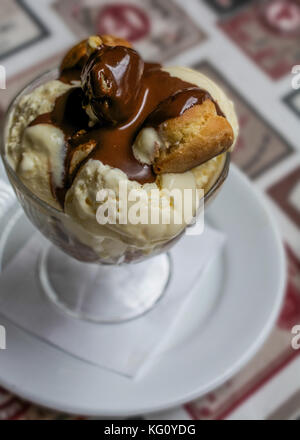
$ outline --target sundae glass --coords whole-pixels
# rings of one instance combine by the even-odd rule
[[[7,174],[26,215],[33,224],[50,242],[44,245],[38,263],[41,289],[50,301],[74,317],[104,323],[118,323],[138,317],[153,307],[166,291],[172,268],[168,251],[184,234],[197,215],[202,202],[209,203],[219,191],[228,174],[230,158],[238,133],[238,124],[233,104],[216,84],[200,73],[183,67],[163,67],[158,64],[145,62],[127,41],[111,36],[90,36],[69,50],[59,68],[45,73],[34,80],[18,94],[8,109],[4,125],[1,153]],[[174,200],[174,194],[182,195],[178,204]],[[187,205],[189,214],[183,215]],[[189,196],[184,198],[187,189]]]

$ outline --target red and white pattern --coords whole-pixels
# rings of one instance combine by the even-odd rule
[[[184,2],[177,0],[110,0],[39,0],[27,0],[28,9],[17,10],[9,16],[9,9],[5,10],[8,17],[0,19],[16,25],[15,18],[24,16],[24,29],[29,40],[36,30],[37,20],[43,29],[43,18],[48,17],[47,28],[49,35],[43,34],[43,41],[20,49],[17,41],[8,41],[9,46],[18,49],[18,57],[4,54],[0,61],[8,70],[7,91],[0,90],[0,119],[13,95],[34,76],[57,63],[65,44],[83,37],[92,32],[116,33],[133,41],[146,57],[193,66],[214,77],[231,95],[236,104],[240,119],[242,133],[234,159],[262,190],[266,191],[281,225],[287,246],[288,279],[285,301],[276,326],[262,349],[235,377],[216,390],[171,412],[158,413],[158,418],[218,419],[231,418],[258,418],[262,419],[297,418],[300,412],[300,350],[293,350],[291,344],[293,325],[300,325],[300,174],[299,113],[297,103],[298,91],[292,89],[291,66],[300,64],[299,40],[300,32],[300,0],[248,0],[227,2],[191,0]],[[68,415],[45,410],[26,402],[0,388],[0,419],[72,419]],[[5,33],[5,26],[0,27],[0,42],[13,35]],[[58,34],[63,46],[52,46],[53,36]],[[19,1],[13,0],[9,8],[18,8]],[[51,51],[41,50],[41,43],[45,49],[51,43]]]

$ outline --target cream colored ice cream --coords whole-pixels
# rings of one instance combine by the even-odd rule
[[[223,167],[225,155],[220,154],[199,165],[180,173],[164,173],[157,175],[152,182],[143,183],[129,177],[122,169],[106,164],[93,155],[94,145],[89,151],[89,155],[84,156],[82,146],[78,144],[79,166],[69,171],[69,178],[73,180],[67,187],[63,207],[52,187],[60,188],[64,184],[66,171],[65,165],[68,158],[65,145],[66,135],[58,125],[46,123],[32,123],[39,116],[53,111],[57,98],[79,85],[75,83],[67,84],[59,80],[54,80],[42,85],[29,94],[22,97],[15,108],[11,118],[6,147],[6,155],[11,166],[25,185],[39,198],[58,210],[66,212],[64,227],[82,243],[92,249],[102,261],[113,262],[123,262],[128,254],[149,254],[158,247],[163,245],[180,234],[190,221],[183,218],[183,205],[175,205],[167,196],[167,190],[177,189],[182,192],[186,189],[190,189],[193,196],[191,200],[191,216],[195,215],[198,205],[196,190],[203,189],[205,193],[212,186]],[[233,105],[218,86],[199,72],[180,67],[163,68],[166,73],[207,91],[220,108],[233,130],[232,149],[238,134],[238,125]],[[138,195],[143,189],[149,196],[147,200],[141,202],[141,210],[144,202],[150,209],[158,210],[159,223],[137,224],[120,224],[120,199],[119,186],[120,182],[126,182],[129,191],[134,190]],[[165,148],[163,139],[154,127],[148,126],[140,130],[132,147],[135,158],[141,164],[151,167],[158,149]],[[116,197],[118,214],[116,223],[100,225],[96,214],[106,200],[99,201],[97,194],[102,190],[112,190]],[[169,208],[172,213],[169,224],[162,224],[163,210]],[[150,197],[152,189],[159,191],[159,202]],[[182,220],[180,224],[175,224],[173,215],[176,210]],[[128,201],[128,211],[134,203]],[[93,123],[88,126],[95,125],[95,114],[93,114]],[[89,104],[89,115],[92,110]]]
[[[196,179],[191,171],[181,174],[165,174],[156,183],[141,185],[137,182],[128,180],[126,175],[122,171],[103,165],[100,161],[89,160],[80,171],[66,196],[65,211],[82,226],[82,233],[86,229],[93,234],[94,244],[97,239],[102,240],[103,236],[115,237],[124,242],[143,249],[147,253],[159,243],[169,240],[181,232],[185,225],[182,217],[180,225],[175,223],[174,211],[178,208],[180,219],[182,214],[182,205],[173,206],[166,190],[178,189],[182,191],[189,188],[191,192],[191,217],[195,214],[197,206],[196,197]],[[152,224],[150,218],[147,224],[132,224],[129,217],[127,224],[120,224],[120,218],[118,214],[116,224],[110,224],[100,227],[99,222],[96,217],[97,211],[101,205],[97,200],[97,193],[103,189],[110,189],[116,194],[117,206],[117,211],[119,215],[119,202],[120,198],[119,183],[127,182],[128,194],[133,190],[137,191],[137,198],[143,189],[148,197],[140,199],[140,209],[148,208],[149,217],[152,211],[158,210],[159,224]],[[163,224],[162,219],[165,211],[170,210],[170,220],[169,224]],[[159,201],[156,205],[151,195],[152,190],[159,190]],[[128,212],[135,202],[128,201]],[[103,232],[106,227],[107,232]]]
[[[11,115],[6,146],[6,153],[8,161],[23,182],[35,195],[55,208],[60,209],[60,206],[53,196],[51,189],[51,181],[50,177],[51,173],[58,183],[62,180],[64,151],[64,136],[61,130],[53,126],[46,124],[41,124],[30,127],[30,123],[35,120],[37,116],[52,111],[57,98],[72,87],[59,81],[53,80],[37,88],[32,92],[22,97]]]

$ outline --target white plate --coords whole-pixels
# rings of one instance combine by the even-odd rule
[[[152,412],[168,408],[193,399],[208,392],[234,375],[259,349],[269,333],[279,312],[283,297],[285,280],[285,265],[283,249],[280,238],[264,199],[242,173],[232,166],[229,177],[220,195],[209,209],[208,221],[226,234],[228,239],[224,253],[208,269],[202,279],[198,294],[193,295],[172,338],[146,375],[136,380],[128,379],[77,359],[27,333],[0,317],[0,323],[7,328],[7,350],[0,350],[0,384],[27,399],[47,407],[72,413],[94,416],[125,416]],[[15,236],[7,242],[4,254],[4,263],[17,248],[20,238]],[[20,216],[20,229],[28,234],[31,228],[24,216]]]

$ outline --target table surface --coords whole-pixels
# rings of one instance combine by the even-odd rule
[[[170,65],[186,65],[205,73],[221,85],[234,101],[242,130],[232,159],[267,196],[271,209],[279,224],[285,245],[288,268],[288,279],[285,302],[276,326],[263,348],[241,372],[220,388],[197,400],[173,410],[150,416],[159,419],[279,419],[300,418],[299,350],[292,349],[292,328],[300,323],[300,157],[299,129],[300,109],[300,0],[275,0],[255,1],[189,0],[183,3],[178,0],[127,0],[90,2],[83,0],[2,0],[0,24],[0,119],[4,114],[8,103],[21,87],[40,73],[58,64],[63,53],[76,41],[94,33],[118,34],[132,41],[144,57]],[[67,419],[73,417],[43,409],[24,401],[0,388],[0,419]],[[6,81],[2,74],[4,66],[6,73]]]

